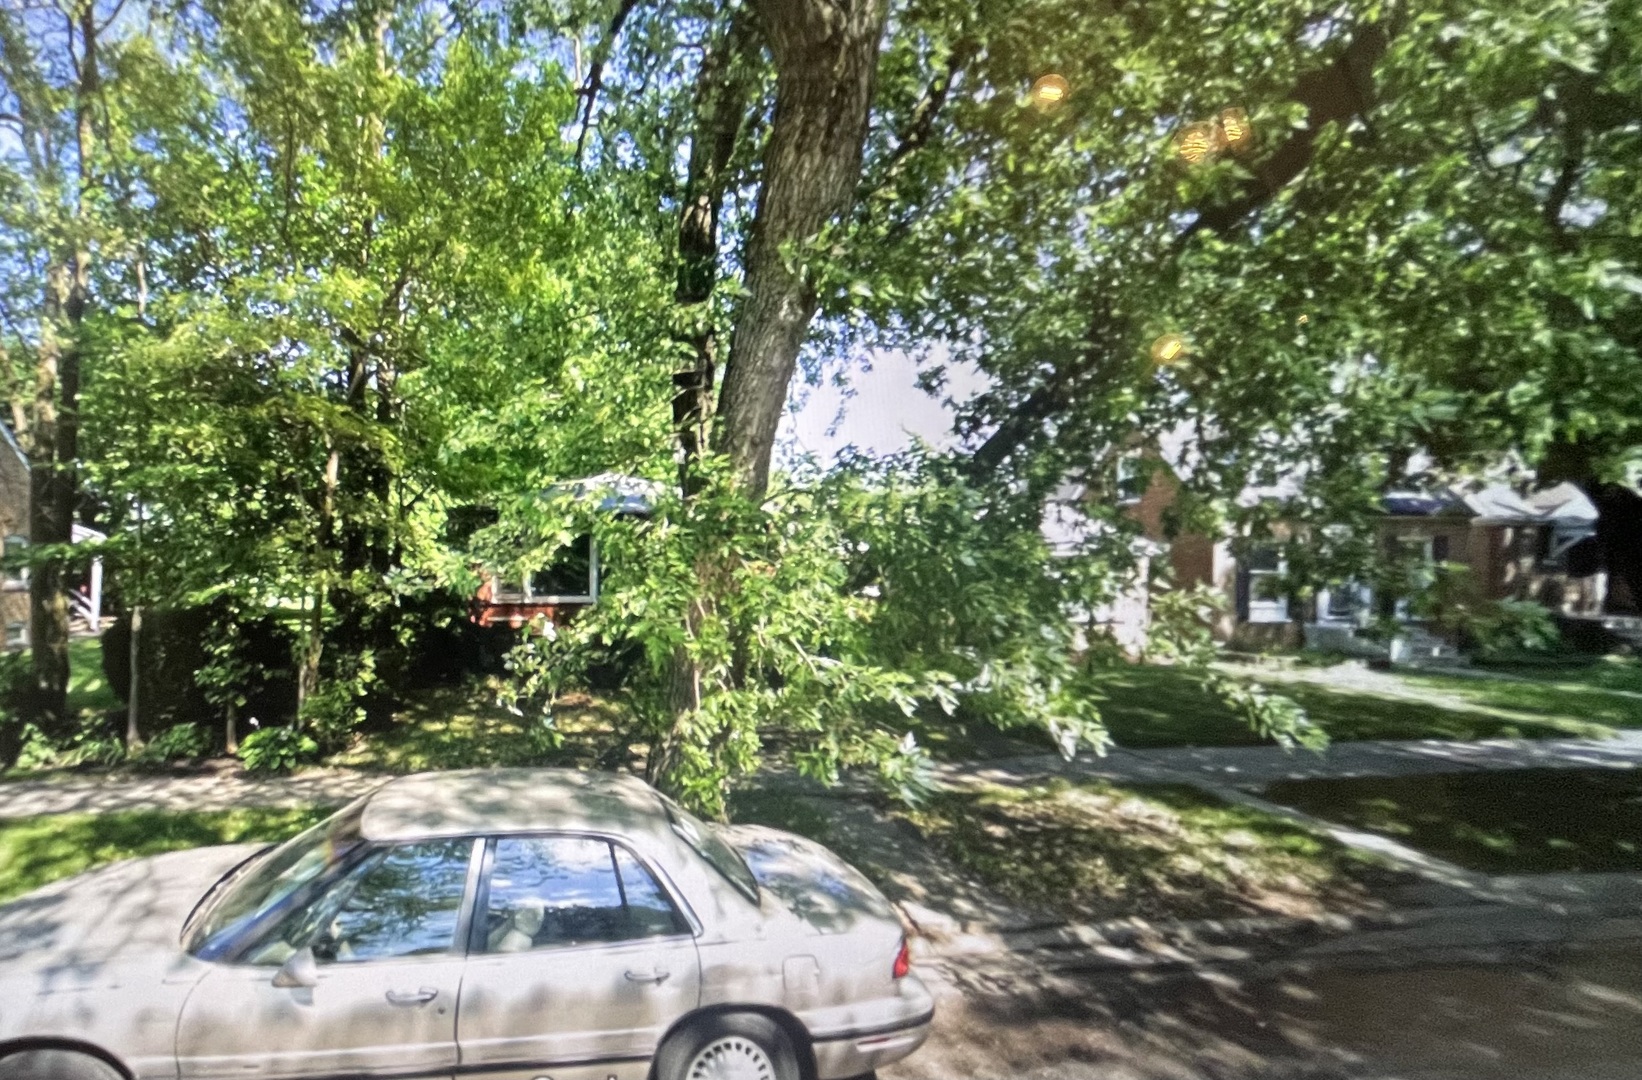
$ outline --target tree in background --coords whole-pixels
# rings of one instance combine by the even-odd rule
[[[9,4],[0,13],[0,187],[6,194],[0,257],[7,281],[0,293],[7,344],[0,344],[0,359],[6,360],[11,422],[30,461],[30,642],[34,676],[26,712],[41,728],[61,734],[67,724],[69,609],[67,573],[80,485],[80,387],[94,297],[94,261],[98,244],[118,244],[107,232],[106,207],[114,193],[107,144],[115,118],[110,114],[104,70],[121,62],[104,37],[120,5],[84,1],[53,8]]]

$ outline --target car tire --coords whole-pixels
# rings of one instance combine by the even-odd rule
[[[791,1040],[778,1024],[763,1015],[745,1013],[722,1013],[692,1021],[668,1039],[657,1056],[656,1080],[713,1080],[722,1075],[757,1077],[761,1080],[801,1080],[797,1054]],[[715,1065],[715,1060],[722,1062],[726,1057],[740,1058],[736,1072]]]
[[[17,1052],[0,1057],[0,1080],[125,1080],[123,1074],[107,1061],[85,1053],[61,1049],[41,1049]]]

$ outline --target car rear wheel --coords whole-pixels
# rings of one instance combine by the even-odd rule
[[[719,1014],[693,1022],[668,1040],[658,1057],[657,1080],[799,1080],[797,1057],[790,1040],[778,1025],[764,1016],[753,1014]]]
[[[63,1049],[43,1049],[17,1052],[0,1057],[0,1080],[124,1080],[122,1074],[106,1061],[88,1054]]]

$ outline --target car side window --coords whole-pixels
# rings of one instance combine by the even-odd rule
[[[486,907],[484,949],[488,952],[520,952],[538,948],[581,943],[616,942],[685,932],[685,923],[659,884],[628,852],[606,841],[581,837],[515,837],[496,841]]]
[[[442,953],[452,949],[474,841],[467,838],[399,845],[370,853],[305,908],[293,914],[249,959],[256,964],[279,964],[304,946],[311,947],[318,963],[348,963]]]

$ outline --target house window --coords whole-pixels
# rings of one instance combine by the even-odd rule
[[[1253,623],[1279,623],[1288,621],[1288,599],[1284,590],[1282,577],[1287,569],[1279,547],[1272,545],[1260,545],[1250,549],[1245,558],[1243,572],[1246,601],[1246,621]]]
[[[13,534],[6,537],[3,543],[3,558],[0,562],[4,566],[3,579],[3,587],[9,590],[19,590],[28,588],[28,568],[19,562],[28,544],[28,540],[25,536]]]
[[[491,600],[496,603],[594,603],[598,596],[599,573],[596,547],[590,535],[582,535],[562,549],[553,563],[532,573],[523,579],[494,578]]]
[[[1354,582],[1346,582],[1324,590],[1322,608],[1324,620],[1332,622],[1356,622],[1359,613],[1366,607],[1362,587]]]
[[[1540,531],[1537,554],[1537,566],[1543,571],[1584,570],[1583,561],[1574,556],[1575,549],[1595,535],[1594,527],[1583,523],[1569,526],[1557,525]]]
[[[1139,456],[1131,454],[1118,458],[1116,465],[1116,492],[1119,505],[1131,505],[1141,502],[1149,483],[1150,477]]]
[[[25,648],[28,643],[28,628],[25,622],[18,621],[8,623],[6,627],[5,642],[7,648]]]

